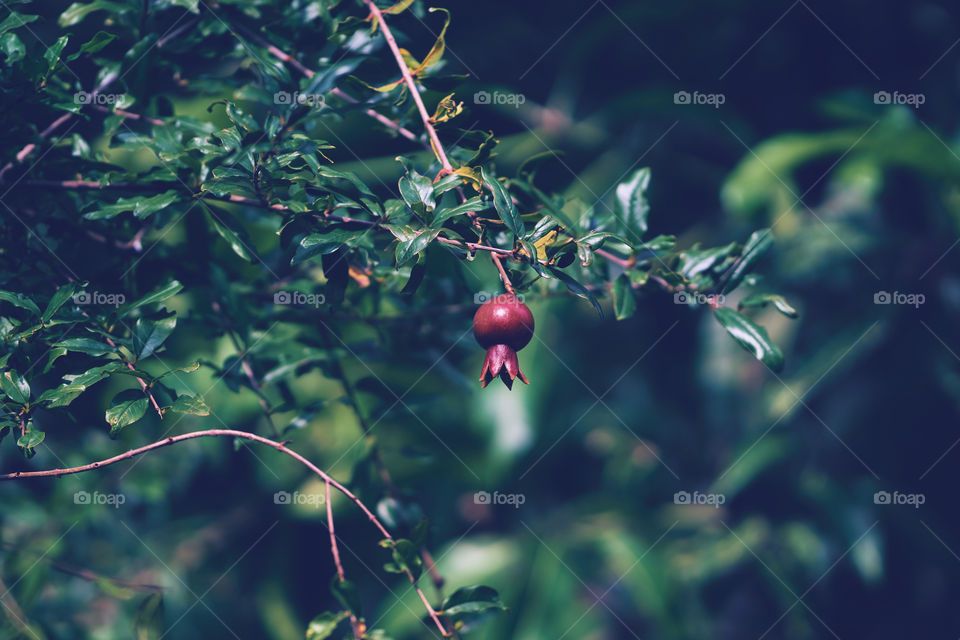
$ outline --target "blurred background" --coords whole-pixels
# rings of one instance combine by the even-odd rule
[[[955,513],[960,443],[960,275],[960,139],[960,7],[947,2],[732,0],[726,3],[589,1],[580,3],[445,3],[452,12],[444,71],[469,74],[456,89],[469,126],[497,133],[497,171],[510,176],[530,155],[560,152],[540,168],[541,184],[597,207],[612,206],[611,189],[635,167],[651,166],[651,233],[677,233],[682,245],[742,242],[753,229],[771,225],[777,244],[761,273],[800,311],[796,321],[770,311],[760,319],[786,354],[786,369],[775,375],[735,345],[712,319],[662,295],[648,295],[634,318],[619,324],[573,296],[528,300],[537,320],[537,338],[519,357],[532,385],[481,390],[475,382],[483,357],[469,333],[472,305],[436,313],[426,305],[451,282],[464,285],[452,257],[432,254],[424,313],[377,325],[342,323],[343,334],[372,346],[358,358],[345,354],[340,364],[356,388],[351,401],[339,380],[317,370],[294,381],[296,394],[327,401],[293,437],[297,450],[358,488],[400,532],[427,514],[430,546],[450,589],[470,584],[490,584],[510,608],[473,632],[475,638],[643,639],[942,638],[960,637],[960,534]],[[93,474],[0,486],[3,576],[56,637],[124,638],[138,601],[124,584],[73,576],[80,569],[164,588],[170,638],[299,638],[312,616],[336,606],[327,587],[333,572],[318,485],[276,452],[198,440]],[[381,570],[388,558],[360,512],[335,499],[346,571],[358,585],[369,622],[399,638],[428,637],[410,584]],[[12,445],[0,449],[3,470],[79,464],[160,438],[168,426],[149,422],[115,442],[93,429],[116,388],[103,388],[76,401],[77,424],[45,424],[48,449],[26,464]],[[257,397],[201,369],[190,379],[216,415],[185,418],[177,429],[263,426]],[[383,143],[364,120],[336,122],[337,135],[363,161],[342,161],[365,179],[394,183],[401,169],[394,156],[414,151],[402,140]],[[178,329],[168,346],[167,363],[224,362],[235,348],[197,324]],[[389,498],[367,481],[362,430],[351,403],[374,425],[398,490]],[[443,22],[404,14],[395,23],[416,42],[427,42]],[[496,273],[480,260],[462,276],[473,291],[496,291]],[[78,491],[124,495],[123,505],[76,505]],[[260,351],[284,350],[290,335],[282,329],[263,335]],[[215,95],[174,106],[202,118]],[[55,19],[66,2],[31,8]],[[298,492],[301,498],[277,505],[277,491]],[[192,300],[177,297],[178,312],[190,316]]]

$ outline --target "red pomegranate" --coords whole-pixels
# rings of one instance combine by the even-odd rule
[[[527,345],[532,338],[534,330],[534,318],[528,307],[513,294],[505,294],[491,299],[482,305],[476,312],[473,322],[474,335],[479,345],[487,350],[480,378],[482,388],[499,375],[507,387],[511,390],[514,379],[518,377],[526,384],[530,383],[519,367],[517,352]]]

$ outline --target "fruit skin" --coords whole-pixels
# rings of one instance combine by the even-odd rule
[[[493,298],[482,305],[475,314],[473,324],[474,336],[481,347],[488,349],[495,345],[502,344],[510,346],[514,351],[519,351],[529,343],[533,336],[535,324],[533,316],[529,308],[514,296],[504,295]]]
[[[510,390],[514,379],[518,377],[526,384],[530,383],[520,369],[516,352],[526,346],[532,340],[535,325],[533,315],[527,306],[513,295],[502,295],[488,301],[479,308],[474,317],[473,326],[474,335],[479,345],[487,350],[480,378],[482,388],[498,376]]]

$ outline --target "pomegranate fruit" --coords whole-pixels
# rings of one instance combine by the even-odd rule
[[[534,330],[534,318],[528,307],[514,295],[508,294],[493,298],[480,306],[473,319],[473,330],[475,338],[481,347],[487,350],[480,378],[482,388],[498,376],[510,390],[514,380],[517,376],[527,385],[529,381],[520,369],[517,352],[527,345],[532,338]]]

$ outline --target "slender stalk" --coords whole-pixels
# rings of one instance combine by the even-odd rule
[[[0,481],[45,477],[60,477],[100,469],[154,450],[184,441],[204,437],[232,437],[246,439],[266,445],[295,459],[321,478],[325,482],[337,489],[359,508],[386,539],[395,540],[374,513],[352,492],[306,458],[282,443],[248,432],[230,429],[210,429],[173,436],[117,455],[106,459],[74,467],[35,471],[17,472],[0,475]],[[444,637],[449,635],[438,614],[426,598],[412,573],[406,569],[406,574],[425,606],[429,615]]]
[[[491,257],[500,275],[500,277],[507,292],[512,295],[515,295],[515,291],[507,273],[502,264],[500,254],[493,252],[495,253],[491,253]]]
[[[372,0],[363,0],[377,20],[385,39],[395,58],[404,80],[413,98],[421,117],[425,129],[432,143],[434,152],[446,172],[452,173],[453,169],[446,155],[418,89],[411,73],[405,62],[393,35],[385,20],[381,11]]]
[[[248,29],[238,26],[241,31],[249,38],[261,46],[265,47],[271,55],[292,66],[303,75],[308,78],[314,77],[315,72],[304,65],[291,55],[285,52]],[[418,138],[416,134],[371,108],[364,108],[363,113],[388,127],[409,140],[416,142]],[[361,101],[336,87],[331,89],[330,93],[351,104],[357,104]]]
[[[329,533],[331,550],[337,572],[338,579],[342,583],[346,581],[345,572],[341,560],[336,535],[332,508],[331,491],[331,486],[329,482],[325,482],[325,502],[326,508],[327,526]],[[351,611],[350,616],[351,625],[353,633],[355,639],[360,640],[363,636],[363,630],[358,619],[355,614]]]
[[[261,387],[247,358],[247,349],[242,346],[229,318],[223,311],[219,303],[214,301],[211,306],[220,319],[224,329],[238,353],[241,363],[241,367],[258,399],[262,411],[274,436],[280,439],[281,435],[276,426],[266,397],[262,392]]]

